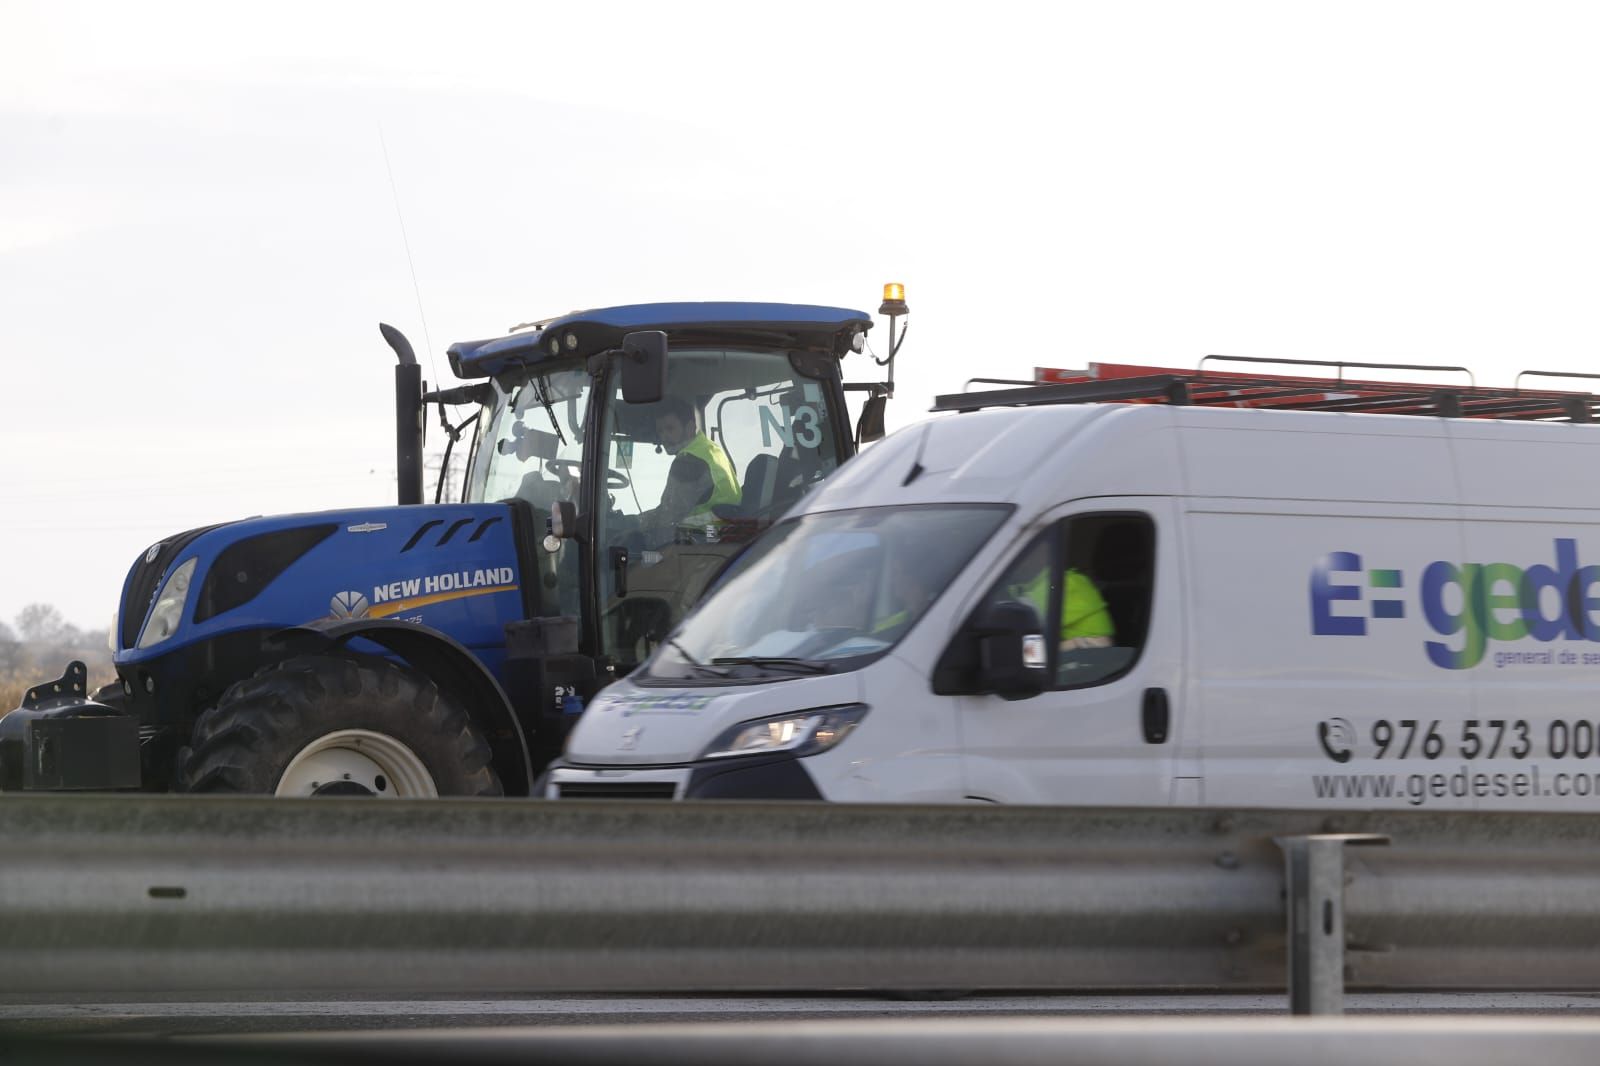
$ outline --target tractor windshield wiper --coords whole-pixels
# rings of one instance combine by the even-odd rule
[[[739,666],[746,665],[761,668],[775,669],[798,673],[817,674],[829,673],[831,669],[826,663],[815,660],[792,657],[770,656],[739,656],[735,657],[718,657],[711,660],[714,666]]]
[[[529,382],[537,399],[544,409],[548,417],[559,442],[563,447],[567,443],[547,392],[543,379],[536,375]]]

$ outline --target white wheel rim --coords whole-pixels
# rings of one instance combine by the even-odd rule
[[[360,787],[380,799],[435,798],[438,794],[434,781],[424,764],[410,748],[393,737],[367,730],[339,730],[315,739],[297,754],[282,774],[276,790],[277,796],[313,796],[323,789],[344,784]]]

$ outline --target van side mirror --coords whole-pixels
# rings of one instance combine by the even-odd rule
[[[664,331],[634,331],[623,336],[620,361],[622,395],[624,402],[631,404],[652,404],[660,401],[666,390],[668,342]]]
[[[977,659],[976,679],[978,691],[992,693],[1010,699],[1029,698],[1048,688],[1048,652],[1044,630],[1037,611],[1029,604],[1008,600],[985,605],[975,615],[967,627],[976,641]]]

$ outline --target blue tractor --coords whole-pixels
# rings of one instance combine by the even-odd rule
[[[737,303],[653,303],[578,312],[449,348],[449,365],[464,385],[427,393],[409,344],[395,329],[379,327],[396,354],[398,505],[254,519],[179,532],[142,552],[127,574],[114,635],[117,682],[89,694],[82,663],[28,693],[21,707],[0,719],[0,790],[92,789],[397,797],[527,795],[589,697],[647,657],[742,547],[866,441],[881,436],[903,294],[895,285],[880,310],[891,322],[887,381],[846,385],[840,362],[863,347],[872,319],[860,311],[808,305]],[[423,428],[429,404],[469,452],[462,500],[423,504]],[[848,388],[867,393],[853,434],[844,400]],[[450,427],[445,407],[474,404],[477,415]]]

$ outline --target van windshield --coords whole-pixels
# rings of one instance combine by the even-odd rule
[[[999,526],[1012,508],[1005,505],[939,505],[851,510],[803,516],[776,525],[737,561],[713,591],[645,666],[640,678],[678,681],[787,676],[854,670],[889,650],[909,631],[981,545]]]

